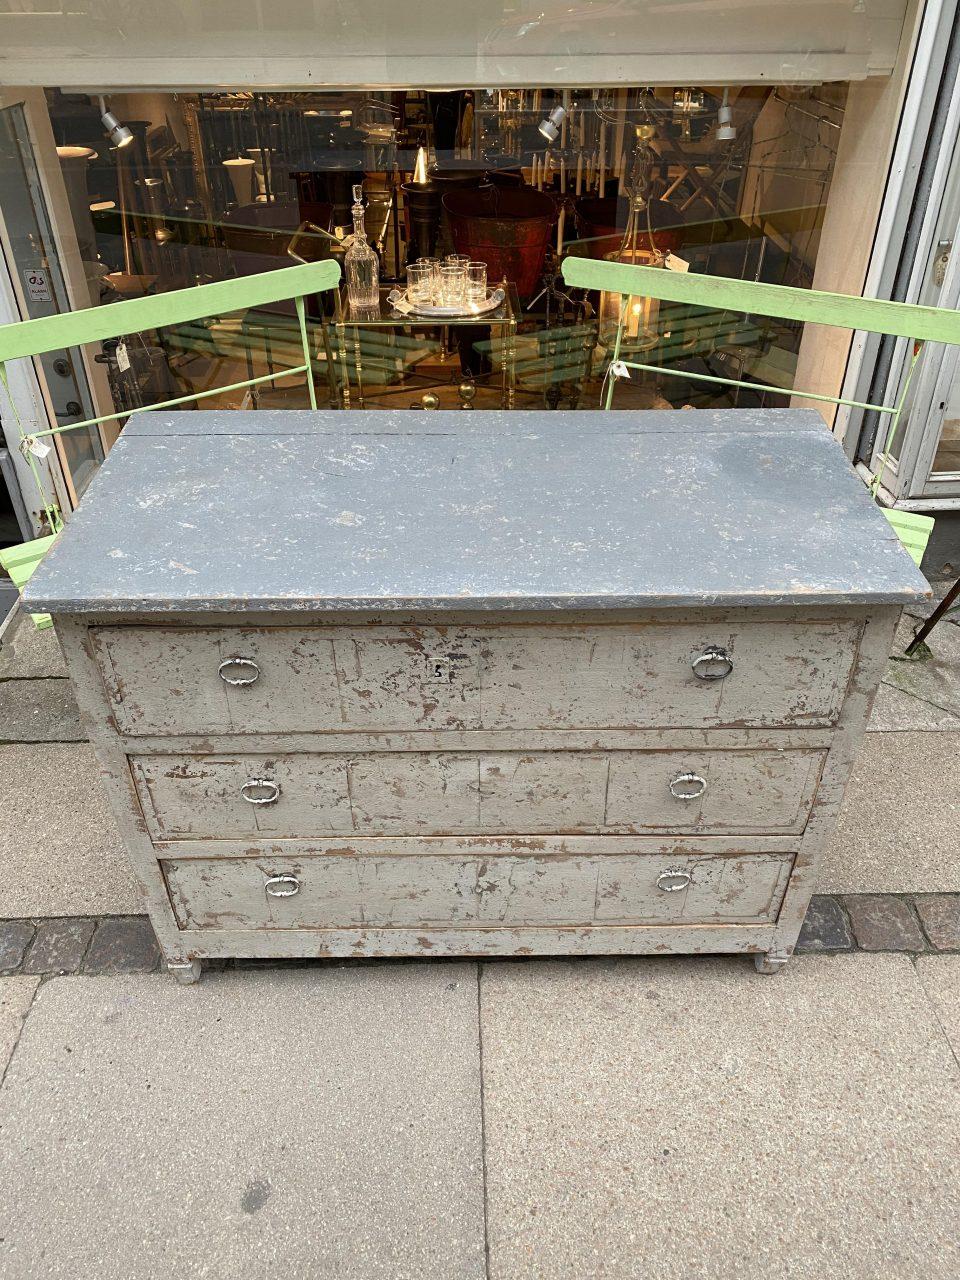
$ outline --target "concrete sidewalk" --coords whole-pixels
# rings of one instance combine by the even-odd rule
[[[960,1202],[960,955],[923,958],[861,954],[845,958],[800,957],[775,978],[759,977],[744,958],[333,965],[213,973],[188,990],[159,975],[0,979],[0,1026],[6,1071],[0,1093],[0,1278],[43,1278],[259,1280],[263,1276],[381,1280],[685,1280],[689,1277],[877,1280],[953,1280],[960,1271],[957,1207]]]

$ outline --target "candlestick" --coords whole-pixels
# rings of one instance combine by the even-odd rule
[[[557,252],[558,256],[562,255],[563,249],[564,226],[566,209],[564,204],[561,208],[558,222],[557,243]]]
[[[602,122],[600,126],[599,137],[598,180],[598,194],[602,199],[605,194],[605,160],[606,138],[606,122]]]
[[[583,169],[583,152],[578,153],[577,167],[575,181],[575,195],[580,197],[582,189]]]
[[[568,123],[569,109],[562,122],[560,139],[561,151],[560,174],[560,188],[561,194],[566,194],[566,153],[568,133]],[[569,95],[565,95],[565,103],[569,102]]]

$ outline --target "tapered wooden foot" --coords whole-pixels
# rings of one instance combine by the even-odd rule
[[[169,972],[180,985],[190,985],[199,981],[201,974],[201,962],[196,959],[184,961],[168,961],[166,966]]]
[[[785,952],[772,951],[767,953],[754,955],[754,963],[759,974],[772,975],[780,972],[786,964],[789,957]]]

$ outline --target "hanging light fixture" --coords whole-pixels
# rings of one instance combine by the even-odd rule
[[[99,100],[101,112],[101,123],[111,142],[118,148],[126,147],[135,139],[132,132],[127,126],[123,125],[115,114],[107,108],[104,98],[100,96]]]
[[[538,131],[545,140],[550,143],[556,142],[559,137],[562,124],[567,112],[565,106],[558,104],[538,126]]]
[[[724,87],[721,105],[718,109],[717,117],[718,125],[716,136],[718,142],[732,141],[736,139],[737,131],[733,123],[732,110],[729,104],[729,89]]]

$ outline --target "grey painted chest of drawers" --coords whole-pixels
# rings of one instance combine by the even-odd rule
[[[791,954],[903,603],[928,589],[816,414],[799,410],[658,413],[180,413],[133,418],[78,511],[28,588],[28,606],[51,611],[147,906],[172,972],[189,982],[209,957],[747,952],[769,973]]]

